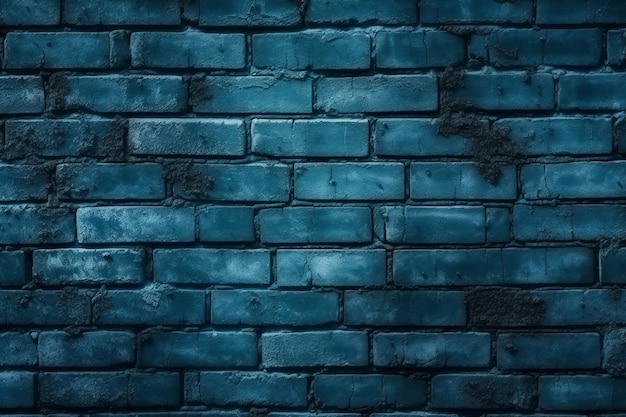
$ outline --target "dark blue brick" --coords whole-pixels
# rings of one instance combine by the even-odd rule
[[[18,165],[0,164],[0,202],[33,201],[39,201],[46,200],[48,195],[48,173],[41,167],[34,165]]]
[[[118,331],[90,331],[75,335],[70,335],[64,332],[44,332],[40,333],[38,341],[39,357],[39,366],[44,367],[114,367],[133,363],[135,359],[134,346],[135,337],[133,333]]]
[[[558,97],[559,108],[565,110],[614,110],[618,111],[623,110],[626,105],[626,98],[621,93],[622,86],[626,84],[626,74],[620,73],[613,73],[611,74],[568,74],[561,76],[559,80]]]
[[[420,18],[422,23],[430,24],[453,23],[468,23],[473,25],[483,23],[530,23],[533,18],[533,0],[506,1],[494,0],[450,0],[443,2],[436,0],[422,0],[420,11],[421,11]]]
[[[559,2],[555,2],[551,0],[537,0],[537,14],[536,18],[537,24],[558,24],[573,25],[587,23],[611,24],[626,23],[626,4],[620,0],[571,0],[566,3]]]
[[[41,244],[70,243],[75,240],[75,233],[74,213],[66,209],[56,209],[44,207],[15,205],[11,206],[0,206],[0,243],[9,244]]]
[[[142,334],[138,354],[138,361],[141,367],[238,367],[257,366],[257,337],[255,333],[247,332],[170,332],[168,333],[150,333]]]
[[[344,297],[344,322],[348,325],[401,326],[461,326],[466,324],[466,314],[463,293],[455,291],[346,291]]]
[[[178,0],[112,0],[106,3],[95,0],[65,0],[64,7],[64,23],[75,25],[180,25],[180,5]]]
[[[607,34],[607,60],[608,64],[616,66],[623,66],[626,61],[626,30],[610,30]]]
[[[539,404],[542,409],[549,410],[596,410],[600,411],[615,410],[623,410],[626,405],[626,399],[623,395],[626,389],[626,379],[615,379],[604,376],[579,375],[539,376]]]
[[[413,32],[377,32],[376,37],[376,44],[375,51],[377,68],[417,68],[444,67],[462,62],[465,58],[465,39],[444,31],[415,31]]]
[[[44,89],[42,79],[36,76],[0,76],[0,112],[7,114],[32,113],[41,113],[44,109]]]
[[[0,309],[6,312],[0,319],[0,324],[9,325],[79,325],[88,324],[90,320],[91,300],[87,293],[75,289],[60,291],[45,291],[41,290],[29,291],[0,291]]]
[[[0,391],[2,394],[2,399],[0,399],[0,409],[30,408],[35,405],[35,379],[34,374],[29,372],[9,371],[0,372]]]
[[[250,242],[255,241],[254,218],[254,209],[250,207],[222,206],[211,206],[198,210],[198,232],[200,241],[209,242]]]
[[[25,284],[26,276],[25,253],[21,251],[2,251],[0,254],[0,286],[19,286]]]
[[[486,239],[488,243],[496,243],[507,242],[511,240],[511,225],[510,212],[508,208],[490,208],[492,207],[486,209],[486,232],[487,234]]]
[[[624,360],[626,357],[626,329],[622,328],[608,330],[604,336],[604,342],[602,348],[603,355],[602,366],[609,374],[616,376],[626,376],[626,361]]]
[[[8,332],[6,333],[0,333],[0,366],[32,366],[37,364],[37,346],[35,341],[31,334],[14,332]],[[2,407],[2,403],[0,401],[0,407]]]
[[[607,284],[620,284],[626,282],[626,248],[617,248],[600,251],[600,263],[599,270],[601,282]]]
[[[413,24],[417,23],[417,4],[411,0],[388,0],[383,3],[377,0],[343,0],[340,2],[332,2],[325,0],[309,0],[306,12],[306,23],[356,24],[366,23],[387,24]]]
[[[585,290],[572,289],[557,291],[534,291],[533,295],[539,298],[545,306],[545,313],[540,324],[547,326],[572,326],[626,323],[626,297],[620,297],[620,292],[608,290],[593,289]]]
[[[239,290],[235,291],[211,291],[211,322],[215,325],[242,325],[265,326],[275,325],[290,326],[312,326],[337,323],[339,314],[339,295],[333,292],[279,291]]]
[[[181,387],[179,373],[130,373],[128,384],[128,406],[131,407],[153,408],[158,407],[179,407]]]
[[[298,3],[288,0],[241,0],[234,2],[225,2],[221,0],[200,0],[199,7],[199,22],[200,26],[215,26],[219,27],[228,26],[294,26],[300,24],[301,18],[299,11]]]
[[[0,25],[4,26],[43,25],[55,25],[59,23],[60,19],[61,9],[59,0],[7,0],[0,3]]]

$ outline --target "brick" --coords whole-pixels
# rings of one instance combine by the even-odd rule
[[[537,5],[537,24],[557,24],[572,25],[585,23],[606,24],[626,23],[626,5],[619,0],[575,0],[571,1],[566,4],[556,3],[549,0],[538,0]]]
[[[94,305],[94,323],[108,325],[128,325],[143,324],[166,325],[193,325],[204,324],[206,315],[205,291],[171,289],[153,286],[137,290],[115,290],[107,291]]]
[[[35,165],[18,165],[0,164],[0,202],[12,202],[33,200],[38,201],[46,200],[48,195],[48,173],[42,167]]]
[[[76,217],[79,243],[121,243],[144,242],[191,242],[195,240],[194,210],[189,208],[150,207],[145,206],[122,206],[118,207],[91,207],[79,208]]]
[[[349,325],[400,326],[461,326],[466,324],[466,314],[463,293],[455,291],[391,291],[346,291],[344,297],[344,324]]]
[[[318,81],[315,109],[327,112],[356,113],[394,112],[413,111],[432,111],[438,109],[437,94],[437,79],[430,75],[377,75],[372,77],[365,76],[359,77],[323,78]]]
[[[294,165],[294,195],[296,199],[309,200],[326,200],[330,201],[339,200],[404,200],[404,163],[343,163],[300,163]]]
[[[398,206],[384,206],[376,209],[375,214],[377,235],[382,240],[389,243],[484,243],[486,238],[486,219],[484,206],[423,206],[419,207],[409,206],[404,207]]]
[[[626,376],[626,342],[625,344],[626,329],[622,328],[608,330],[604,337],[604,342],[602,348],[603,355],[602,366],[608,373],[614,376]]]
[[[94,33],[76,32],[54,33],[17,33],[13,32],[7,34],[5,41],[5,53],[4,64],[5,68],[82,68],[97,69],[110,67],[110,44],[109,33]],[[70,49],[73,53],[67,53]]]
[[[326,30],[307,30],[294,33],[278,33],[256,34],[252,36],[253,62],[255,67],[264,68],[284,68],[294,70],[307,70],[369,69],[370,65],[370,38],[366,33],[330,31]]]
[[[618,66],[623,66],[626,61],[626,30],[609,30],[607,33],[607,61],[609,65]]]
[[[568,247],[570,248],[531,248],[426,250],[394,250],[393,262],[394,283],[402,286],[499,285],[554,284],[593,283],[595,276],[595,259],[593,251],[587,248]]]
[[[420,17],[422,24],[434,24],[449,23],[453,24],[466,23],[473,25],[483,23],[531,23],[533,16],[533,4],[532,0],[509,1],[487,0],[455,0],[443,2],[435,0],[424,0],[421,4],[420,13]]]
[[[549,241],[596,240],[618,236],[626,233],[626,207],[615,205],[584,204],[576,205],[539,206],[517,204],[514,208],[514,230],[515,238],[522,241],[530,241],[545,240]]]
[[[599,267],[600,281],[605,284],[620,284],[626,282],[626,248],[614,248],[616,249],[600,250],[599,261],[600,263]]]
[[[369,151],[369,125],[366,120],[350,119],[330,119],[308,120],[290,119],[286,120],[266,119],[253,119],[251,127],[252,140],[251,147],[253,153],[269,156],[278,157],[360,157],[367,156]]]
[[[355,331],[316,331],[312,332],[286,333],[282,332],[272,333],[264,333],[261,338],[262,354],[262,364],[264,368],[307,367],[345,367],[350,366],[354,367],[367,366],[369,361],[368,354],[368,339],[366,333]]]
[[[60,20],[61,9],[59,0],[8,0],[0,4],[0,25],[5,26],[46,25],[57,25]]]
[[[333,292],[277,291],[250,290],[218,291],[211,292],[211,320],[213,325],[242,325],[265,326],[281,325],[286,326],[312,326],[337,323],[339,312],[339,295]]]
[[[149,333],[144,334],[138,352],[138,361],[141,367],[183,367],[187,368],[204,367],[244,367],[257,365],[257,337],[255,333],[247,332],[187,332]]]
[[[412,199],[432,200],[436,199],[459,200],[470,200],[474,199],[487,200],[516,200],[517,190],[516,168],[512,166],[503,167],[501,175],[495,184],[489,182],[483,178],[476,168],[475,163],[460,162],[456,163],[446,162],[425,162],[423,163],[411,163],[410,170],[410,191]]]
[[[307,405],[307,380],[305,376],[280,373],[250,372],[238,372],[226,371],[224,372],[214,372],[186,373],[185,380],[186,401],[190,403],[190,400],[208,405],[232,405],[286,407],[301,407]]]
[[[601,346],[600,339],[598,333],[539,333],[529,334],[499,333],[497,343],[498,368],[511,369],[591,369],[600,367]]]
[[[522,154],[529,155],[572,155],[607,154],[612,152],[612,133],[611,120],[607,118],[583,117],[551,117],[549,118],[521,118],[501,119],[495,122],[494,126],[508,129],[509,137],[517,146]]]
[[[37,346],[35,341],[31,335],[27,333],[9,332],[4,333],[0,333],[0,366],[6,367],[9,366],[33,366],[37,364]],[[2,403],[0,401],[0,407],[2,407]]]
[[[610,74],[569,74],[561,76],[559,80],[558,97],[559,108],[565,110],[614,110],[618,111],[622,109],[626,106],[626,100],[623,96],[619,94],[619,90],[626,82],[626,75],[619,73],[614,73]]]
[[[194,112],[203,113],[312,113],[312,85],[311,80],[279,79],[269,76],[212,76],[206,78],[202,81],[198,81],[199,88],[207,90],[209,94],[200,94],[196,97],[192,96]]]
[[[119,164],[104,163],[96,164],[83,164],[58,164],[56,170],[56,177],[58,193],[61,199],[82,200],[158,200],[165,197],[165,190],[163,169],[162,165],[153,163]]]
[[[189,248],[191,249],[158,249],[154,251],[154,275],[155,281],[172,284],[270,284],[270,252],[265,250],[250,250]]]
[[[119,331],[88,331],[75,336],[62,332],[41,332],[38,339],[39,355],[39,366],[44,367],[114,367],[133,363],[135,359],[134,350],[134,333]]]
[[[25,253],[22,251],[0,251],[0,286],[20,286],[26,283],[26,264]]]
[[[388,24],[413,24],[417,23],[417,5],[412,0],[389,0],[383,4],[375,0],[344,0],[340,3],[334,3],[323,0],[310,0],[306,12],[306,23],[315,23],[348,24],[352,25],[365,23]]]
[[[626,323],[625,302],[618,291],[592,289],[588,290],[536,291],[535,294],[545,305],[545,313],[540,325],[551,326],[593,325],[600,324]]]
[[[70,285],[99,284],[139,284],[145,280],[144,266],[145,254],[141,249],[87,249],[73,248],[71,249],[54,249],[34,250],[33,255],[33,275],[37,281],[45,285]]]
[[[463,38],[444,31],[422,31],[408,32],[377,32],[376,37],[376,43],[375,52],[377,68],[391,68],[395,69],[406,68],[420,68],[443,67],[456,64],[465,60],[465,42]]]
[[[539,404],[542,409],[549,410],[597,410],[601,411],[614,410],[622,410],[626,405],[626,400],[621,394],[626,388],[626,379],[614,379],[603,376],[577,375],[564,375],[562,376],[539,376]]]
[[[490,208],[492,207],[486,209],[486,232],[487,234],[486,239],[488,243],[499,243],[511,241],[511,222],[509,208]]]
[[[379,156],[462,156],[471,154],[471,140],[461,136],[442,137],[437,134],[438,119],[379,118],[376,123],[374,134],[375,153]]]
[[[41,77],[33,76],[0,76],[0,112],[7,114],[34,113],[41,113],[44,109],[44,89]]]
[[[239,69],[244,67],[246,63],[246,43],[244,34],[222,34],[195,32],[188,31],[179,33],[167,32],[134,32],[131,36],[130,45],[132,56],[132,66],[137,67],[160,68],[200,68],[223,69]]]
[[[105,4],[95,0],[66,0],[64,7],[64,23],[74,25],[88,26],[99,25],[176,25],[181,24],[179,0],[159,0],[147,2],[146,0],[113,0]]]
[[[2,400],[0,400],[0,409],[30,408],[35,405],[35,378],[34,373],[17,371],[4,371],[0,373],[0,392],[2,392]]]
[[[472,368],[490,366],[491,337],[489,333],[375,333],[373,337],[373,364],[378,367],[429,368],[465,367]]]
[[[130,37],[131,33],[127,30],[115,30],[110,33],[110,65],[113,67],[129,67],[131,63]]]
[[[330,243],[369,242],[372,238],[372,225],[371,210],[366,207],[288,207],[277,209],[265,209],[260,211],[259,218],[261,233],[261,241],[267,243]]]
[[[535,397],[535,386],[533,378],[529,376],[498,375],[460,374],[448,374],[444,375],[436,375],[432,381],[432,393],[431,404],[432,408],[455,409],[503,409],[526,410],[534,409]]]
[[[254,217],[254,209],[250,207],[222,206],[211,206],[198,210],[198,232],[200,241],[211,242],[251,242],[255,241]]]
[[[504,29],[495,32],[488,37],[489,61],[496,66],[537,66],[542,65],[565,66],[590,66],[597,65],[600,61],[602,49],[602,32],[598,29],[551,29],[545,30],[523,29]]]
[[[0,307],[5,313],[0,319],[0,324],[7,325],[81,325],[90,323],[90,312],[91,306],[89,297],[86,293],[71,288],[63,291],[45,291],[41,290],[29,291],[0,291]]]
[[[294,26],[299,24],[301,20],[298,4],[288,0],[243,0],[235,2],[224,2],[220,0],[200,0],[199,7],[199,26],[215,26],[219,27],[228,26]]]
[[[63,81],[58,81],[64,88],[60,90],[48,91],[48,105],[53,110],[87,110],[102,113],[133,112],[179,112],[187,109],[187,89],[181,77],[177,76],[155,75],[115,75],[75,76],[62,76]]]
[[[398,375],[381,375],[373,374],[365,375],[345,374],[339,375],[323,374],[313,377],[313,388],[314,400],[317,406],[323,408],[355,409],[366,408],[385,408],[390,407],[399,408],[423,407],[427,401],[426,384],[423,380],[412,379]]]
[[[384,285],[386,281],[386,254],[384,250],[278,250],[276,257],[276,283],[282,287],[332,286],[351,287],[363,287],[375,285]]]
[[[241,156],[245,154],[246,140],[245,126],[242,120],[222,119],[189,119],[144,118],[140,119],[130,119],[129,124],[128,149],[130,154],[134,155],[193,156]]]
[[[181,390],[180,377],[178,373],[131,373],[129,377],[128,400],[129,407],[177,407],[180,403],[180,394]]]
[[[11,206],[0,206],[0,243],[7,244],[46,244],[69,243],[74,242],[75,238],[75,234],[74,213],[68,210],[60,208],[58,209],[43,207],[19,205],[13,205]]]
[[[549,110],[555,108],[554,93],[554,81],[551,74],[539,73],[529,75],[524,72],[503,72],[501,73],[466,73],[463,79],[462,86],[450,92],[451,99],[467,101],[473,106],[485,110]]]
[[[190,175],[211,179],[213,186],[205,188],[195,186],[187,184],[183,181],[174,181],[174,194],[188,199],[200,198],[215,201],[252,201],[285,202],[290,199],[290,170],[287,165],[275,163],[252,163],[250,164],[195,164],[191,166]]]

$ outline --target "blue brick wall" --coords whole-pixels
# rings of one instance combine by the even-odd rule
[[[624,0],[0,0],[0,311],[0,416],[200,417],[502,417],[506,416],[605,417],[626,415],[626,9]]]

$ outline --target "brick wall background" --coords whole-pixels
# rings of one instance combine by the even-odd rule
[[[586,416],[626,411],[626,249],[626,118],[626,2],[615,0],[139,0],[1,0],[0,145],[0,414],[73,416],[80,414],[163,416],[251,416],[416,417],[533,415]]]

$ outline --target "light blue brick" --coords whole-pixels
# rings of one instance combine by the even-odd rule
[[[533,18],[533,4],[532,0],[509,1],[489,0],[454,0],[443,2],[436,0],[424,0],[421,4],[421,9],[420,19],[423,24],[436,24],[447,23],[454,24],[465,23],[474,25],[484,23],[530,23]]]
[[[607,60],[608,64],[616,66],[623,66],[626,61],[626,30],[609,30],[607,34]]]
[[[0,366],[33,366],[37,364],[37,347],[35,339],[29,333],[8,332],[4,333],[0,333]],[[0,403],[0,409],[2,406]]]
[[[61,208],[57,209],[22,205],[13,205],[9,206],[0,206],[0,243],[11,245],[18,244],[40,244],[69,243],[74,242],[76,234],[75,217],[72,211]]]
[[[415,31],[413,32],[377,32],[376,37],[376,46],[375,51],[377,68],[418,68],[441,67],[457,64],[465,59],[465,39],[444,31]]]
[[[0,202],[31,201],[39,201],[46,200],[48,196],[49,181],[48,174],[41,166],[33,165],[20,165],[0,164]]]
[[[0,392],[2,392],[2,399],[0,402],[0,409],[31,408],[35,406],[35,374],[30,372],[12,371],[4,371],[0,373]]]
[[[626,82],[626,74],[621,73],[601,74],[572,74],[562,75],[559,80],[558,97],[559,108],[565,110],[614,110],[618,111],[623,110],[626,106],[626,99],[621,93],[621,88]]]
[[[88,324],[90,320],[91,300],[88,294],[82,291],[74,291],[37,290],[33,291],[0,291],[0,308],[7,313],[0,318],[0,324],[7,325],[35,326],[40,325],[74,326]]]
[[[72,25],[142,25],[180,25],[180,5],[178,0],[152,0],[148,3],[144,0],[112,0],[106,3],[95,0],[66,0],[64,4],[64,23]]]
[[[135,360],[135,354],[134,349],[135,335],[129,332],[115,331],[93,331],[85,332],[75,336],[69,335],[65,332],[47,332],[41,332],[38,339],[39,365],[43,367],[113,367],[132,364]]]
[[[241,0],[234,2],[225,2],[221,0],[200,0],[199,7],[199,26],[215,26],[219,27],[230,26],[294,26],[299,24],[301,20],[298,3],[288,0]]]
[[[626,379],[611,378],[604,376],[582,375],[564,375],[560,376],[539,376],[539,404],[542,409],[549,410],[596,410],[600,411],[617,410],[623,410],[626,405],[626,399],[622,394],[626,389]]]
[[[250,207],[222,206],[211,206],[198,210],[198,232],[200,241],[209,242],[250,242],[255,240],[254,219],[254,209]]]
[[[417,5],[414,1],[408,0],[388,0],[383,3],[377,0],[342,0],[340,3],[323,0],[309,0],[306,16],[306,23],[357,24],[367,23],[388,24],[415,24],[417,21]]]
[[[60,22],[61,6],[59,0],[8,0],[0,3],[0,25],[7,26],[18,25],[16,26],[34,25],[56,25]]]
[[[30,113],[41,113],[44,109],[44,89],[41,77],[33,76],[0,76],[0,112],[7,114]]]

